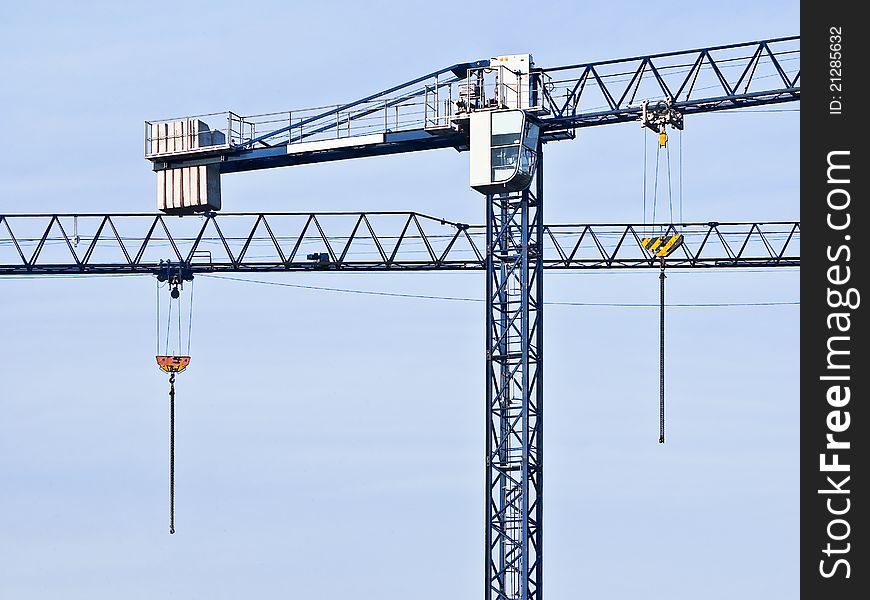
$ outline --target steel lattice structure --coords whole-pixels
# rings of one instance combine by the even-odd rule
[[[670,102],[670,106],[685,115],[793,101],[800,98],[800,69],[788,69],[788,63],[799,58],[799,35],[760,41],[665,53],[551,68],[541,70],[552,79],[544,88],[545,106],[550,115],[544,119],[546,129],[553,137],[558,131],[613,123],[638,121],[642,110],[640,99],[659,98]]]
[[[500,600],[511,598],[540,599],[543,577],[542,534],[543,500],[543,356],[543,250],[544,228],[541,219],[543,210],[542,161],[538,161],[536,190],[488,197],[486,270],[487,346],[486,526],[486,598]]]
[[[355,213],[223,213],[181,218],[155,214],[0,215],[0,275],[42,275],[159,273],[163,262],[185,265],[193,273],[223,272],[372,271],[483,270],[486,266],[487,226],[457,223],[412,212],[363,212]],[[719,223],[713,222],[676,225],[624,224],[543,224],[540,238],[542,267],[557,270],[658,268],[659,262],[640,246],[643,236],[678,231],[686,238],[682,247],[665,261],[669,268],[796,267],[800,262],[800,222],[761,222]]]
[[[144,274],[189,278],[199,273],[486,271],[486,462],[485,595],[488,600],[538,600],[542,599],[543,433],[543,270],[792,267],[800,266],[800,224],[796,222],[668,224],[543,224],[543,143],[574,138],[578,128],[639,120],[649,127],[648,109],[659,115],[658,125],[681,128],[684,115],[799,101],[800,95],[799,37],[795,36],[528,71],[530,89],[536,90],[522,110],[541,129],[533,190],[487,196],[485,225],[468,225],[414,213],[239,213],[180,218],[149,214],[0,215],[0,276],[34,276]],[[195,168],[218,174],[444,148],[470,149],[469,114],[505,108],[480,101],[488,96],[468,94],[471,73],[492,67],[487,60],[456,64],[352,102],[325,107],[243,117],[230,112],[186,118],[216,120],[219,126],[196,131],[223,134],[179,153],[163,146],[186,137],[167,133],[178,121],[146,122],[145,154],[160,177],[177,176],[182,190],[181,169]],[[675,253],[659,260],[643,248],[642,238],[680,233],[684,241]]]
[[[577,128],[636,121],[641,117],[643,99],[655,105],[665,103],[683,115],[776,104],[800,100],[799,36],[794,36],[532,70],[541,90],[537,113],[544,141],[572,139]],[[225,173],[445,148],[468,149],[468,132],[447,127],[456,114],[453,104],[470,69],[479,68],[489,61],[474,61],[452,65],[355,101],[326,107],[244,116],[229,112],[200,116],[220,124],[227,134],[225,146],[189,156],[162,156],[154,159],[154,170],[211,164]],[[305,143],[343,140],[333,148],[306,149]],[[146,156],[154,151],[150,122],[146,124]],[[381,136],[376,143],[364,141],[371,136]]]

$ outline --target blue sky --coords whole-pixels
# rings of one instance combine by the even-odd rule
[[[198,278],[191,366],[178,382],[177,536],[166,532],[167,382],[154,365],[155,283],[150,277],[0,280],[0,599],[231,598],[246,596],[433,598],[482,595],[484,414],[483,307],[479,302],[446,302],[343,294]],[[6,143],[0,151],[0,212],[121,212],[154,210],[154,176],[143,157],[143,120],[226,110],[250,114],[351,100],[452,63],[528,51],[542,67],[796,34],[799,8],[795,2],[740,2],[667,11],[646,2],[585,6],[560,3],[279,3],[30,3],[7,7],[0,28],[5,82],[0,91]],[[546,587],[548,596],[614,598],[795,598],[798,590],[798,307],[671,308],[668,315],[668,444],[658,445],[658,312],[653,308],[550,306],[546,318]],[[226,210],[414,210],[464,222],[483,222],[484,199],[467,187],[467,154],[443,151],[225,176],[222,194]],[[692,116],[682,136],[685,221],[799,220],[798,113],[730,113]],[[584,130],[575,141],[547,145],[546,222],[639,222],[642,218],[643,146],[655,138],[628,124]],[[798,301],[797,270],[673,273],[668,276],[668,299],[673,303]],[[306,285],[481,298],[483,274],[302,274],[260,279]],[[657,273],[548,273],[548,301],[656,303]]]

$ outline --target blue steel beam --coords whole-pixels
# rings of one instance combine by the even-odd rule
[[[456,223],[416,213],[368,212],[364,213],[225,213],[185,218],[150,214],[0,215],[0,276],[103,274],[159,274],[166,262],[187,266],[191,273],[255,273],[309,271],[403,272],[436,270],[457,271],[486,269],[486,226]],[[550,270],[627,269],[658,268],[659,262],[642,247],[643,237],[682,233],[685,241],[680,248],[666,259],[667,268],[795,267],[800,265],[800,224],[796,222],[712,223],[678,225],[576,224],[542,225],[543,268]]]
[[[742,43],[534,70],[533,75],[541,89],[542,105],[536,112],[545,142],[572,138],[577,128],[636,121],[642,116],[641,100],[665,104],[685,115],[800,101],[799,36],[792,36]],[[435,129],[427,126],[424,104],[434,88],[451,88],[462,80],[469,69],[486,65],[487,60],[451,66],[350,103],[331,108],[276,129],[230,145],[197,154],[152,156],[154,170],[215,163],[225,173],[445,148],[468,149],[469,137],[460,112],[439,115],[454,126]],[[311,140],[347,140],[339,147],[294,151],[293,146]],[[366,123],[357,129],[385,136],[374,142],[362,140],[366,135],[356,133],[361,143],[354,145],[350,127],[359,121]],[[403,123],[389,123],[389,110],[396,108],[409,116]],[[446,73],[452,76],[445,81],[437,78]],[[371,118],[382,111],[383,119]],[[431,82],[422,88],[413,87],[425,82]]]
[[[486,256],[486,406],[485,593],[485,600],[538,600],[542,598],[543,564],[542,523],[543,507],[543,282],[545,231],[542,221],[543,209],[542,162],[538,159],[535,190],[487,197]]]
[[[223,155],[219,158],[220,173],[230,173],[286,166],[290,166],[414,152],[446,148],[466,149],[468,142],[468,137],[457,132],[445,132],[433,133],[422,130],[384,133],[384,141],[380,143],[327,149],[298,153],[287,153],[287,144],[264,148],[246,148]],[[190,166],[215,163],[215,157],[203,157],[203,158],[173,162],[173,166]]]

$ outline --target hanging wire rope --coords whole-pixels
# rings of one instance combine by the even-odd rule
[[[670,147],[667,143],[665,146],[667,177],[668,194],[669,212],[669,224],[673,225],[674,221],[673,202],[672,194],[670,153]]]
[[[660,432],[659,443],[664,445],[665,439],[665,306],[665,281],[666,277],[665,270],[665,259],[661,258],[660,281],[660,400],[659,404],[660,418]]]
[[[177,325],[177,348],[178,354],[182,354],[182,317],[181,319],[182,311],[182,302],[179,296],[177,310],[178,314]]]
[[[188,327],[187,340],[187,348],[185,354],[190,357],[190,349],[192,329],[193,303],[194,299],[193,288],[193,283],[192,279],[189,283],[190,295],[188,303],[189,303]]]
[[[175,533],[175,378],[176,374],[174,372],[170,374],[170,389],[169,393],[170,403],[170,432],[169,483],[169,519],[170,520],[169,531],[170,535]]]
[[[190,286],[191,296],[188,302],[187,354],[182,354],[185,344],[182,334],[183,309],[181,289],[183,284],[183,277],[180,269],[176,272],[171,272],[162,276],[165,285],[158,284],[157,305],[157,342],[158,354],[155,358],[160,369],[169,375],[169,499],[169,534],[175,534],[175,478],[176,392],[175,387],[176,375],[184,371],[190,362],[189,354],[193,304],[192,283]],[[166,331],[165,353],[160,355],[161,341],[159,337],[161,332],[160,289],[166,287],[169,291]],[[171,342],[172,331],[177,329],[177,339]],[[177,323],[172,323],[174,317]]]
[[[682,167],[682,130],[678,130],[678,144],[679,166],[679,210],[680,222],[681,224],[685,222],[683,216],[683,190]]]
[[[197,276],[208,278],[254,284],[318,291],[401,298],[470,302],[485,302],[478,298],[415,294],[318,286],[303,285],[209,274],[203,274]],[[668,306],[681,308],[696,307],[702,308],[717,307],[785,306],[800,305],[800,301],[766,301],[764,302],[730,302],[708,303],[690,303],[672,304]],[[557,301],[548,301],[543,304],[559,306],[639,308],[659,308],[659,303],[623,303],[601,302]]]
[[[657,147],[656,154],[653,195],[653,206],[651,222],[653,225],[655,222],[657,202],[658,178],[659,172],[659,159],[661,147]]]
[[[172,310],[173,304],[170,299],[168,306],[168,314],[166,330],[165,349],[164,355],[170,355],[169,349],[170,343],[169,344],[170,336],[170,331],[172,320]]]
[[[643,218],[643,225],[644,235],[647,235],[646,226],[646,214],[647,206],[646,208],[647,192],[647,137],[645,129],[642,127],[640,130],[643,143]]]

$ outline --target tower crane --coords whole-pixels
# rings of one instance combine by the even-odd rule
[[[799,36],[547,68],[537,67],[528,53],[455,64],[354,101],[327,107],[248,116],[230,112],[145,122],[145,154],[157,175],[157,208],[166,215],[0,215],[0,239],[15,248],[14,259],[0,262],[0,275],[146,273],[182,281],[204,272],[485,270],[486,331],[485,596],[489,600],[531,600],[543,597],[543,314],[545,269],[654,268],[674,268],[798,267],[799,222],[667,224],[656,238],[644,237],[639,225],[546,225],[543,218],[543,149],[547,143],[575,139],[583,128],[633,121],[656,132],[664,145],[668,128],[681,130],[688,115],[798,101],[800,97]],[[252,213],[222,214],[221,175],[237,172],[446,148],[469,153],[469,185],[486,197],[483,225],[455,223],[415,213]],[[342,249],[335,247],[323,229],[339,218],[355,223]],[[171,246],[174,257],[167,261],[148,258],[158,235]],[[376,249],[373,257],[357,258],[348,250],[362,236]],[[272,247],[274,259],[248,258],[248,248],[256,242]],[[275,233],[275,221],[293,219],[302,224],[290,237]],[[116,226],[121,221],[136,221],[142,233],[127,241]],[[174,215],[202,214],[196,230],[185,232]],[[94,251],[108,243],[119,251],[117,260],[98,260]],[[408,256],[404,245],[411,237],[425,245],[423,256]],[[307,254],[299,250],[304,239],[321,241],[323,251]],[[385,236],[375,223],[388,217],[397,226],[395,235]],[[67,256],[47,260],[45,247],[56,241]],[[93,224],[83,239],[78,232],[79,223]],[[612,232],[614,242],[603,242],[602,229]],[[436,248],[431,231],[439,229],[441,246]],[[203,251],[212,241],[220,256]],[[13,232],[24,229],[34,232],[24,237]]]

